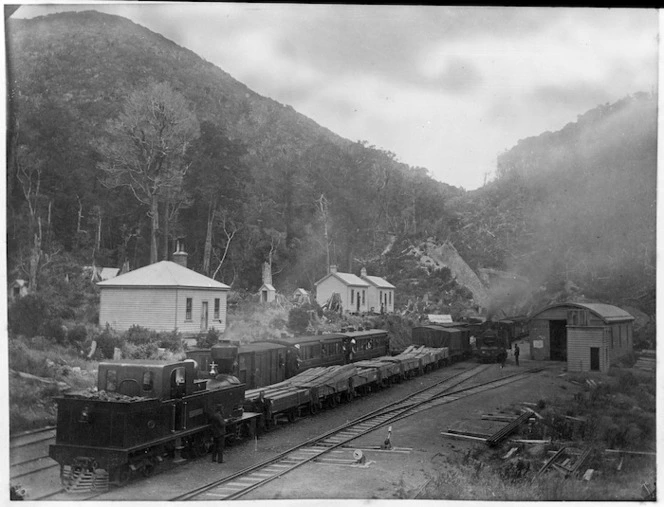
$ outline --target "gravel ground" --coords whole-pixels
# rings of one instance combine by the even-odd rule
[[[414,498],[434,475],[446,458],[464,454],[474,443],[441,436],[439,432],[454,428],[491,434],[505,424],[480,420],[483,413],[499,411],[524,401],[533,402],[558,395],[572,396],[574,387],[559,376],[564,365],[560,363],[532,362],[522,356],[520,368],[515,366],[512,357],[504,370],[495,364],[469,382],[474,383],[502,377],[534,365],[548,366],[546,370],[498,389],[430,409],[392,424],[392,445],[397,448],[409,448],[404,452],[364,450],[367,460],[366,466],[352,465],[310,464],[292,472],[247,495],[245,500],[302,499],[377,499]],[[261,462],[300,443],[392,402],[405,397],[459,370],[476,366],[472,363],[459,363],[336,407],[298,420],[292,424],[284,424],[253,442],[245,442],[227,449],[224,464],[214,464],[203,458],[177,466],[171,465],[153,478],[136,480],[123,488],[115,488],[96,500],[165,500],[218,478],[228,476],[253,464]],[[355,447],[360,449],[380,445],[387,436],[387,428],[381,428],[354,441]],[[348,458],[354,449],[347,449]]]

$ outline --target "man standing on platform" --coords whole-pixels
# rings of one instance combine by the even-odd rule
[[[518,344],[515,343],[514,353],[515,361],[516,366],[519,366],[519,358],[520,350]]]
[[[210,420],[213,439],[212,456],[212,462],[216,462],[223,463],[223,452],[225,444],[225,434],[226,426],[225,421],[221,412],[220,406],[216,406],[215,410]]]

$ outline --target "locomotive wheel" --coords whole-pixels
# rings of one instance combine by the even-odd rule
[[[343,401],[346,403],[350,402],[353,398],[353,392],[350,390],[348,390],[344,392],[343,397]]]
[[[155,472],[157,467],[157,463],[154,459],[150,459],[144,465],[141,469],[141,472],[144,477],[149,477],[153,476]]]
[[[337,404],[336,399],[336,395],[331,395],[328,399],[328,407],[330,408],[334,408],[336,405]]]
[[[318,407],[317,403],[313,402],[312,401],[309,405],[309,413],[312,415],[314,415],[318,413]]]
[[[296,418],[296,414],[295,410],[289,410],[287,413],[287,418],[290,423],[291,423],[295,422]]]
[[[131,469],[127,463],[116,468],[113,473],[113,481],[119,485],[123,486],[127,484],[131,478],[132,473]]]
[[[192,453],[195,458],[199,458],[205,456],[209,452],[210,448],[210,443],[204,437],[199,437],[192,442],[192,448],[191,446]]]

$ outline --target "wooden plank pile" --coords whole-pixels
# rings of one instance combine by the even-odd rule
[[[648,351],[644,350],[640,352],[639,357],[634,366],[636,368],[645,371],[649,371],[654,373],[656,368],[656,362],[655,351]]]
[[[492,447],[497,445],[505,439],[517,429],[522,424],[528,421],[528,420],[532,415],[532,413],[526,411],[488,438],[486,440],[487,445],[492,446]]]

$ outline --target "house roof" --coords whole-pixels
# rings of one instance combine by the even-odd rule
[[[120,270],[119,268],[105,267],[101,267],[103,268],[99,268],[99,275],[101,279],[101,281],[103,281],[116,277]]]
[[[583,309],[587,309],[602,319],[605,323],[609,323],[633,321],[634,317],[632,315],[618,307],[612,305],[600,303],[587,303],[565,302],[566,303],[561,303],[550,305],[536,312],[531,318],[532,319],[538,315],[552,308],[563,306],[569,306]]]
[[[109,280],[103,281],[96,284],[102,287],[177,287],[212,288],[227,290],[231,289],[228,285],[221,283],[174,262],[164,260],[126,273]]]
[[[313,284],[318,285],[330,277],[335,277],[341,281],[346,285],[358,286],[365,287],[369,287],[369,283],[368,283],[359,277],[353,274],[349,273],[334,272],[328,274]]]
[[[275,291],[276,293],[276,290],[273,285],[269,284],[263,284],[260,289],[261,290],[264,288],[268,290],[269,291]]]
[[[393,289],[396,287],[384,279],[380,277],[374,276],[368,276],[368,275],[361,277],[372,285],[379,288],[389,288]]]

